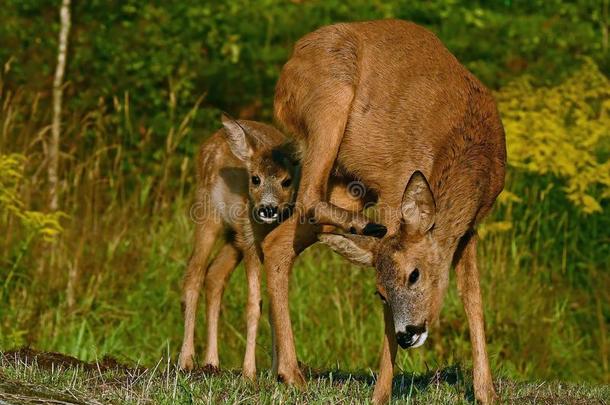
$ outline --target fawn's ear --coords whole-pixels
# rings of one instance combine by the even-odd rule
[[[226,139],[233,154],[239,159],[244,162],[248,162],[253,152],[252,146],[249,141],[245,129],[235,120],[223,112],[222,117],[222,123],[225,131]]]
[[[355,264],[365,266],[373,266],[375,253],[379,239],[371,236],[366,236],[347,234],[322,233],[318,235],[319,241],[327,245],[333,250]]]
[[[403,194],[401,209],[402,217],[407,234],[411,234],[418,233],[423,235],[432,228],[435,220],[435,214],[436,210],[434,198],[428,182],[423,174],[419,171],[415,171],[410,178]]]

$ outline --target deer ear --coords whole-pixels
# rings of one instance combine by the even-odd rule
[[[411,234],[415,233],[424,234],[431,229],[434,223],[436,210],[434,198],[428,182],[423,174],[419,171],[415,171],[410,178],[403,194],[401,209],[402,217],[407,233]]]
[[[244,162],[248,162],[252,154],[252,147],[249,142],[245,129],[235,120],[223,112],[222,117],[222,122],[225,132],[225,137],[233,154],[240,160]]]
[[[355,264],[365,266],[374,266],[374,256],[379,239],[374,237],[346,234],[323,233],[318,236],[319,241],[327,245],[333,250]]]

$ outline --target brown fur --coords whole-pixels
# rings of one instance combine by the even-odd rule
[[[292,205],[298,178],[298,170],[286,137],[271,126],[251,121],[235,121],[225,116],[223,120],[224,128],[213,135],[201,145],[198,155],[196,197],[191,214],[195,224],[195,238],[193,250],[185,275],[183,300],[185,316],[185,333],[179,361],[180,368],[189,369],[193,368],[195,315],[200,289],[205,281],[207,316],[207,341],[205,365],[214,368],[219,366],[217,342],[219,313],[223,291],[228,278],[243,258],[245,262],[248,284],[246,353],[244,358],[243,373],[248,379],[256,376],[255,353],[257,328],[260,315],[260,269],[262,258],[260,244],[267,233],[273,229]],[[275,222],[267,224],[260,221],[253,211],[264,201],[271,201],[280,208],[280,215]],[[211,250],[221,234],[230,236],[225,238],[218,254],[204,272]],[[256,175],[261,182],[257,186],[251,179]]]
[[[378,380],[373,397],[375,402],[387,402],[391,393],[391,379],[398,334],[408,330],[427,331],[440,312],[452,259],[456,259],[460,287],[470,327],[475,369],[475,396],[485,404],[492,401],[494,393],[485,347],[483,316],[476,263],[474,227],[489,211],[503,187],[506,155],[503,130],[494,99],[488,90],[458,62],[432,33],[414,24],[395,19],[361,23],[338,24],[321,28],[298,41],[291,58],[284,67],[276,88],[275,111],[278,121],[293,133],[302,146],[302,175],[297,204],[307,218],[313,218],[316,224],[304,224],[295,216],[270,233],[263,243],[273,321],[277,342],[279,376],[288,383],[303,384],[304,380],[298,368],[288,310],[288,280],[295,257],[314,241],[321,224],[333,225],[351,233],[384,235],[361,211],[333,200],[333,186],[338,175],[360,180],[377,199],[377,217],[387,230],[387,236],[377,241],[370,237],[326,234],[319,238],[356,263],[376,265],[378,290],[387,301],[385,308],[386,331]]]

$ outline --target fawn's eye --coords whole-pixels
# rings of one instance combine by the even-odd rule
[[[256,176],[252,176],[251,179],[252,184],[256,186],[260,185],[261,182],[260,177]]]
[[[292,179],[290,178],[286,178],[286,179],[282,181],[281,185],[285,188],[290,187],[292,183]]]
[[[419,270],[416,267],[411,273],[408,278],[409,284],[413,284],[417,282],[419,278],[420,274]]]

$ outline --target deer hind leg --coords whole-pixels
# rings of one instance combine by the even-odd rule
[[[262,306],[260,286],[261,263],[257,253],[253,251],[250,251],[245,253],[245,263],[248,286],[248,296],[246,310],[247,325],[246,344],[246,348],[243,365],[243,376],[253,381],[256,377],[256,341],[258,325],[261,313],[261,304]]]
[[[468,319],[472,349],[475,398],[483,404],[493,403],[496,396],[493,385],[486,347],[482,298],[480,289],[476,255],[477,239],[477,233],[473,232],[466,235],[462,243],[463,249],[456,265],[457,284],[460,296]]]
[[[362,212],[367,205],[376,202],[376,196],[366,190],[365,186],[357,181],[341,177],[331,177],[329,181],[329,191],[328,189],[329,202],[335,206],[353,212]]]
[[[383,236],[386,228],[372,222],[362,214],[348,211],[328,202],[328,182],[340,148],[350,113],[357,83],[358,46],[353,39],[338,32],[326,38],[311,38],[297,45],[292,59],[285,65],[277,84],[274,102],[275,114],[278,120],[299,137],[306,140],[306,148],[303,153],[301,179],[297,199],[297,206],[302,216],[311,219],[320,224],[333,225],[354,233],[376,236]]]
[[[218,333],[219,315],[221,306],[222,296],[227,282],[230,276],[242,258],[242,254],[240,250],[231,243],[227,243],[222,248],[208,269],[205,278],[206,302],[207,342],[206,348],[205,361],[205,367],[219,368],[218,341]]]
[[[303,162],[301,180],[299,191],[299,203],[306,215],[313,218],[317,223],[337,226],[348,232],[373,236],[384,236],[386,231],[384,226],[371,222],[366,216],[338,206],[328,201],[328,186],[330,173],[334,165],[343,136],[353,94],[353,90],[346,88],[334,95],[335,99],[330,105],[334,106],[318,116],[316,124],[308,137],[308,143]]]
[[[193,252],[189,260],[183,284],[184,330],[184,334],[182,346],[179,358],[179,365],[182,369],[189,370],[193,368],[194,346],[194,335],[197,307],[200,291],[204,276],[203,271],[219,232],[222,228],[222,223],[209,218],[196,223]]]

